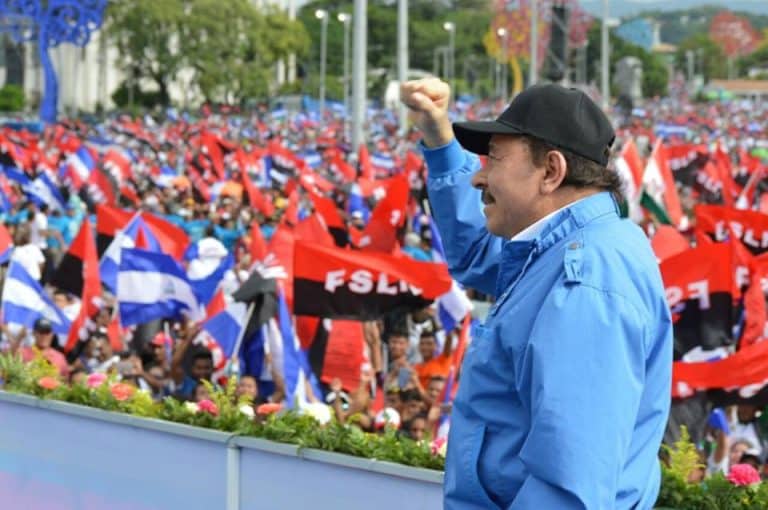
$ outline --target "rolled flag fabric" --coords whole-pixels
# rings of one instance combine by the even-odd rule
[[[2,315],[4,323],[18,324],[31,328],[36,320],[42,316],[52,322],[53,330],[56,334],[66,335],[70,329],[71,323],[62,312],[45,293],[39,282],[32,278],[18,262],[11,262],[3,288],[2,299]]]
[[[193,320],[203,319],[204,312],[192,287],[184,271],[174,259],[168,255],[135,249],[123,249],[117,280],[117,298],[122,327],[143,323],[160,318],[177,318],[183,313]]]

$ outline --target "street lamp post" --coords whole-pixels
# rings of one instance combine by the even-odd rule
[[[530,17],[531,17],[530,36],[530,55],[529,78],[529,86],[535,85],[538,81],[538,43],[538,0],[531,0]]]
[[[326,64],[326,46],[328,17],[328,11],[321,9],[315,10],[315,15],[321,22],[321,51],[320,74],[319,103],[319,111],[321,121],[324,117],[325,113],[325,92]]]
[[[448,64],[446,67],[446,76],[451,86],[452,91],[455,96],[455,85],[454,81],[455,77],[454,73],[455,69],[454,63],[455,61],[455,35],[456,25],[452,22],[448,21],[443,24],[443,28],[449,33],[449,55]]]
[[[608,21],[609,9],[609,0],[602,0],[603,11],[602,15],[603,17],[601,27],[601,85],[602,105],[603,109],[607,109],[610,104],[610,93],[609,82],[610,65],[609,54],[610,50],[609,43],[609,32]]]
[[[407,81],[408,77],[409,59],[408,22],[408,0],[398,0],[397,48],[397,56],[398,82],[401,84]],[[398,116],[399,132],[401,136],[406,133],[407,125],[407,111],[405,105],[400,102],[398,112]]]
[[[354,0],[353,23],[353,39],[352,85],[352,116],[351,133],[353,154],[356,154],[360,144],[364,142],[363,130],[366,110],[367,56],[367,0]]]
[[[502,43],[501,54],[502,65],[501,76],[501,96],[502,104],[506,104],[507,100],[508,86],[508,72],[509,68],[508,55],[508,32],[505,28],[501,27],[497,29],[497,34],[501,39]]]
[[[350,116],[349,105],[349,51],[350,37],[351,15],[347,13],[339,13],[337,17],[340,22],[344,25],[344,36],[343,59],[343,100],[345,113],[344,124],[345,135],[348,139],[348,120]]]

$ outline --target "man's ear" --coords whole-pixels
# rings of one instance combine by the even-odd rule
[[[544,174],[540,183],[540,190],[542,194],[550,194],[560,187],[567,174],[567,163],[565,158],[561,152],[557,150],[552,150],[546,153],[544,164]]]

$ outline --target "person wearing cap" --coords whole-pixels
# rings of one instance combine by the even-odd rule
[[[475,328],[461,368],[461,381],[452,410],[444,487],[446,509],[652,509],[660,488],[660,469],[657,456],[669,413],[671,389],[672,341],[671,319],[656,259],[642,230],[619,216],[620,180],[606,167],[615,132],[603,112],[582,92],[552,84],[532,86],[517,96],[496,121],[449,123],[450,86],[434,77],[402,84],[401,97],[422,135],[423,150],[428,169],[428,194],[452,276],[463,285],[496,297],[484,324]],[[483,168],[477,155],[488,156]]]
[[[10,349],[11,355],[20,351],[23,362],[31,362],[35,356],[35,349],[41,353],[43,357],[59,370],[60,375],[65,378],[69,375],[70,368],[64,355],[53,347],[54,335],[52,322],[44,317],[40,317],[34,322],[33,327],[34,349],[29,346],[21,346],[21,342],[25,336],[24,331],[11,341]]]

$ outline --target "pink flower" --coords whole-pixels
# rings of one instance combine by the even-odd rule
[[[199,411],[208,413],[214,416],[218,416],[219,410],[215,403],[208,399],[203,399],[197,403]]]
[[[439,437],[431,442],[430,447],[432,455],[440,455],[445,457],[445,449],[447,441],[447,438],[443,437]]]
[[[60,382],[55,378],[50,376],[46,376],[41,378],[36,383],[41,387],[48,390],[54,390],[60,386]]]
[[[135,390],[133,386],[123,383],[115,383],[110,387],[110,391],[113,397],[118,401],[126,401],[134,394]]]
[[[269,415],[277,412],[281,410],[283,404],[277,403],[265,403],[258,406],[255,412],[260,415]]]
[[[748,464],[737,464],[732,466],[728,475],[727,478],[732,484],[739,486],[751,485],[756,483],[760,483],[761,479],[757,470],[752,466]]]
[[[88,376],[86,382],[88,388],[96,388],[102,385],[107,378],[106,374],[100,373],[93,373]]]

